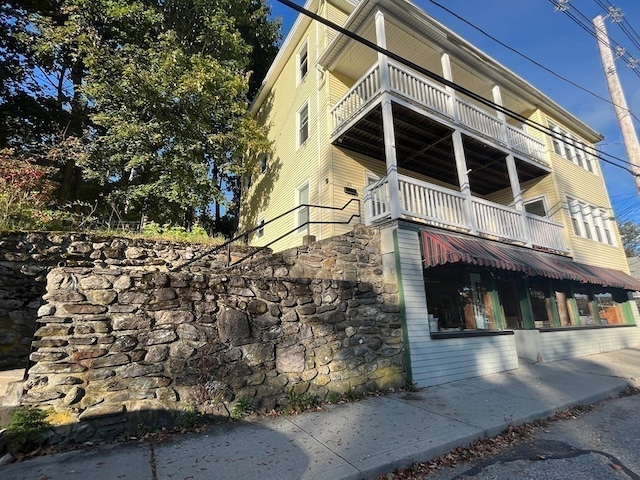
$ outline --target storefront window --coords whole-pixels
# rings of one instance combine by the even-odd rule
[[[594,295],[596,302],[601,323],[604,324],[624,324],[624,314],[622,309],[622,305],[614,300],[614,293],[609,291],[602,291]]]
[[[459,265],[443,265],[425,270],[425,283],[427,295],[427,305],[429,313],[433,315],[433,325],[437,322],[438,331],[463,330],[493,330],[498,329],[492,289],[486,284],[486,280],[481,272],[472,272]]]
[[[598,323],[596,313],[588,291],[584,287],[574,288],[573,297],[576,303],[580,325],[594,325]]]

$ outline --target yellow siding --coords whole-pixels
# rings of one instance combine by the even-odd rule
[[[612,222],[613,232],[612,232],[616,246],[611,246],[597,241],[584,238],[574,234],[566,199],[567,195],[611,212],[611,205],[599,164],[595,169],[597,174],[592,173],[555,153],[550,136],[546,135],[544,137],[553,171],[553,175],[558,197],[559,214],[568,236],[570,243],[571,252],[575,261],[582,263],[611,268],[628,272],[628,267],[621,241],[614,222]],[[544,113],[539,114],[540,123],[547,125],[548,120]],[[562,128],[571,131],[562,122],[555,119],[550,119]],[[573,134],[580,140],[587,143],[585,139]]]
[[[267,175],[259,175],[243,203],[241,229],[246,229],[257,224],[258,219],[263,216],[267,221],[294,207],[296,203],[296,189],[306,181],[309,181],[310,204],[318,204],[318,163],[319,159],[318,126],[327,122],[319,122],[319,108],[325,107],[318,97],[318,73],[314,67],[317,56],[316,44],[317,26],[313,22],[295,49],[296,54],[290,57],[271,91],[268,99],[262,107],[259,116],[270,128],[269,137],[273,143],[273,150],[278,153],[271,158]],[[264,245],[296,226],[296,214],[290,214],[280,220],[265,227],[265,235],[262,239],[251,238],[252,244]],[[309,111],[309,139],[298,149],[297,112],[307,100]],[[297,72],[297,55],[306,40],[308,47],[308,74],[298,85]],[[278,250],[301,244],[302,234],[294,234],[271,246]],[[316,226],[311,226],[311,233],[315,234]],[[312,219],[317,216],[317,212],[312,212]]]
[[[330,21],[339,25],[344,25],[345,22],[348,16],[348,14],[334,5],[329,2],[326,6],[326,18]],[[326,28],[326,39],[325,46],[329,44],[336,34],[337,33],[334,29]]]

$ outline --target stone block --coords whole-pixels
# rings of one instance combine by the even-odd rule
[[[83,278],[81,278],[79,282],[80,287],[85,291],[92,290],[102,290],[109,289],[113,286],[110,280],[104,276],[93,275]]]
[[[166,345],[155,345],[150,347],[149,347],[146,353],[144,360],[147,363],[154,363],[161,362],[167,359],[169,354],[169,347]]]
[[[172,342],[178,338],[176,332],[172,330],[153,330],[147,334],[144,344],[148,346],[153,345],[164,344]]]
[[[129,290],[118,293],[118,303],[126,305],[128,304],[139,305],[144,304],[148,301],[150,297],[147,293],[140,291]]]
[[[127,354],[123,353],[115,353],[117,354],[112,354],[93,360],[90,367],[94,368],[110,367],[114,366],[125,365],[130,362],[130,358]]]
[[[124,335],[116,337],[110,349],[113,352],[127,352],[133,350],[138,344],[137,337],[130,335]]]
[[[149,318],[137,315],[128,315],[130,316],[118,317],[114,317],[113,322],[113,330],[138,330],[147,331],[151,329],[151,319]]]
[[[99,314],[107,312],[107,307],[101,305],[85,304],[66,304],[62,306],[62,310],[67,313],[72,315],[81,314]]]
[[[296,346],[285,348],[276,348],[276,369],[278,372],[285,373],[300,372],[304,371],[305,363],[305,358],[306,348],[302,345],[296,345]]]
[[[117,297],[117,293],[112,290],[91,290],[86,292],[87,300],[93,304],[101,305],[103,306],[110,305]]]
[[[161,364],[156,364],[144,365],[135,363],[137,364],[131,364],[126,366],[121,370],[120,374],[122,378],[133,378],[162,372],[164,370],[164,366]]]
[[[125,407],[123,403],[115,404],[106,404],[102,403],[88,408],[79,415],[79,420],[87,420],[100,418],[102,417],[118,415],[125,412]]]
[[[268,363],[273,361],[275,358],[275,348],[273,344],[265,342],[251,344],[240,346],[245,364],[250,367]]]
[[[37,330],[34,335],[41,338],[44,337],[50,337],[67,336],[72,332],[73,328],[70,324],[59,324],[48,324],[41,327]],[[4,343],[3,342],[2,335],[9,334],[13,332],[6,332],[0,335],[0,344]]]
[[[155,312],[156,325],[164,325],[166,324],[171,325],[187,323],[194,321],[194,315],[190,311],[182,310],[164,310]]]
[[[220,341],[224,343],[229,342],[233,345],[239,344],[242,340],[250,336],[251,333],[249,323],[248,316],[242,311],[230,308],[223,308],[218,315],[218,329]]]

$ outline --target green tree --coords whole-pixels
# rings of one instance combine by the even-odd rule
[[[618,224],[618,226],[626,256],[631,257],[636,256],[640,254],[640,224],[628,220]]]
[[[269,9],[264,0],[9,0],[0,10],[0,55],[4,61],[0,89],[0,110],[5,108],[5,131],[0,131],[0,146],[40,149],[38,157],[59,167],[57,200],[62,204],[79,198],[93,201],[101,194],[118,212],[137,218],[143,213],[159,222],[190,223],[196,214],[203,214],[211,203],[224,204],[234,195],[228,188],[238,184],[234,177],[254,168],[256,155],[269,148],[265,133],[247,113],[247,105],[277,51],[279,25],[269,19]]]

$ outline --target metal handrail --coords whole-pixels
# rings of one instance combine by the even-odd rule
[[[361,218],[361,201],[357,198],[352,198],[346,204],[341,207],[336,207],[308,204],[301,204],[292,208],[268,221],[261,224],[236,236],[224,243],[214,248],[210,251],[197,256],[181,265],[176,267],[169,268],[169,271],[174,271],[203,258],[214,254],[224,248],[227,248],[227,267],[234,266],[264,250],[274,243],[297,231],[306,226],[317,224],[348,224],[355,218]],[[274,240],[263,246],[259,247],[252,253],[231,264],[230,253],[230,247],[232,243],[260,229],[301,208],[316,208],[326,210],[344,211],[352,202],[358,202],[358,213],[353,215],[346,221],[309,221],[297,226]]]

